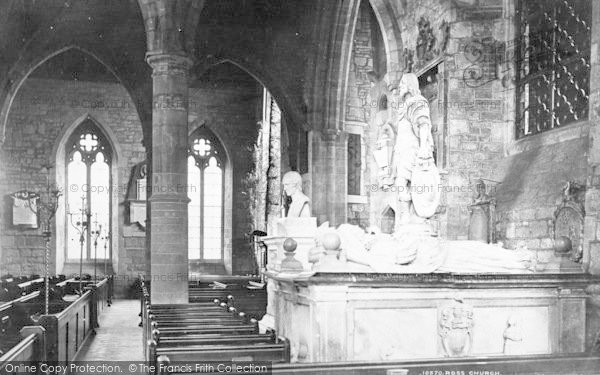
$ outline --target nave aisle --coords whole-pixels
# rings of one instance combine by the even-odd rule
[[[138,327],[139,319],[139,300],[114,300],[111,307],[105,310],[99,319],[99,323],[100,327],[96,329],[97,334],[91,337],[84,345],[75,360],[78,361],[133,361],[137,363],[143,362],[142,333],[142,329]]]

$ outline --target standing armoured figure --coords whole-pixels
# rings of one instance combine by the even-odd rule
[[[439,175],[433,161],[433,144],[429,105],[426,99],[420,93],[417,76],[411,73],[405,73],[398,85],[391,89],[392,107],[396,113],[395,120],[397,126],[396,139],[394,147],[392,164],[395,171],[395,187],[397,192],[398,202],[396,214],[396,226],[421,221],[434,215],[440,197],[438,190]]]

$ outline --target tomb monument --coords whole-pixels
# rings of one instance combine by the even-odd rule
[[[326,223],[317,228],[316,223],[297,225],[296,218],[285,218],[276,223],[275,235],[264,239],[269,247],[269,263],[265,272],[268,279],[270,324],[282,335],[290,340],[292,362],[375,361],[454,357],[580,353],[585,351],[586,287],[599,279],[583,273],[578,267],[566,267],[564,263],[573,261],[563,256],[559,272],[542,272],[537,258],[527,249],[512,250],[480,240],[450,240],[439,237],[428,221],[435,215],[440,198],[438,192],[439,174],[432,155],[431,125],[427,100],[420,95],[417,78],[412,74],[404,74],[399,83],[391,88],[393,114],[387,122],[381,124],[380,138],[374,157],[381,169],[378,174],[380,186],[387,186],[396,203],[394,232],[389,234],[348,224],[332,228]],[[295,257],[303,266],[287,270],[281,266],[281,259]],[[297,243],[295,255],[290,245],[284,257],[282,243],[292,237]],[[575,229],[561,229],[561,233],[580,233]],[[393,144],[393,151],[382,149]]]

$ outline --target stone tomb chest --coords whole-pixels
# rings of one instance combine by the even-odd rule
[[[523,355],[584,352],[586,345],[586,296],[584,288],[592,282],[591,276],[582,274],[481,275],[411,274],[322,273],[304,277],[294,277],[270,272],[268,276],[274,281],[273,307],[277,332],[291,341],[292,361],[307,362],[359,361],[394,360],[466,356]]]

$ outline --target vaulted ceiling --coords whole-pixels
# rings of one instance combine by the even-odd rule
[[[151,67],[144,60],[149,49],[170,53],[185,53],[195,61],[191,71],[191,82],[196,81],[214,66],[226,62],[231,62],[246,71],[269,89],[291,121],[297,125],[304,125],[316,91],[309,85],[325,82],[321,72],[327,72],[327,67],[322,65],[329,57],[339,55],[329,43],[338,43],[340,32],[333,32],[344,20],[333,21],[341,14],[345,14],[343,8],[354,5],[359,0],[345,1],[322,0],[63,0],[0,0],[0,122],[3,126],[10,109],[10,98],[15,95],[23,81],[33,72],[34,76],[84,80],[116,80],[123,84],[138,105],[138,112],[147,135],[151,125],[152,89]]]

